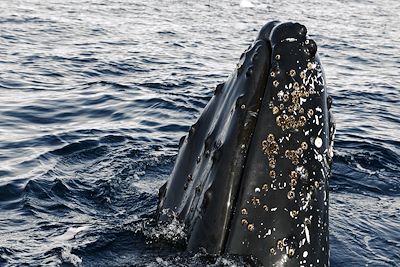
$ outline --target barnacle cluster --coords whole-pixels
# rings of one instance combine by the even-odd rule
[[[295,255],[295,249],[293,246],[292,242],[289,241],[288,238],[284,238],[282,239],[278,239],[276,242],[276,247],[273,247],[269,249],[270,254],[272,255],[276,255],[276,252],[279,251],[286,252],[286,254],[290,257],[296,256]]]
[[[262,141],[262,149],[264,153],[268,156],[268,162],[270,169],[269,173],[270,177],[274,179],[276,176],[276,171],[274,170],[276,166],[276,161],[275,156],[278,155],[279,147],[279,146],[276,140],[275,141],[275,136],[271,133],[270,133],[265,140]]]
[[[283,131],[288,130],[298,130],[304,127],[307,121],[307,117],[305,115],[305,110],[302,104],[311,96],[317,94],[315,87],[316,83],[320,84],[324,82],[319,80],[317,75],[312,75],[318,72],[316,63],[308,62],[307,68],[297,73],[295,69],[290,69],[287,73],[291,80],[293,81],[288,84],[282,84],[277,78],[272,81],[273,88],[281,89],[273,99],[270,104],[270,108],[275,116],[276,114],[276,124],[281,127]],[[271,77],[275,78],[280,71],[279,69],[274,68],[270,73]],[[313,110],[308,110],[307,114],[312,117]]]
[[[292,150],[289,149],[285,151],[285,157],[291,160],[293,165],[298,165],[299,163],[300,158],[303,157],[305,150],[307,150],[308,146],[309,145],[305,142],[302,142],[300,147],[296,149]]]
[[[302,246],[309,241],[309,226],[311,219],[309,212],[315,190],[322,188],[321,183],[313,179],[314,174],[307,164],[315,148],[321,148],[320,141],[317,137],[311,138],[314,133],[311,129],[315,130],[314,125],[319,125],[317,116],[322,112],[320,108],[314,106],[315,102],[308,103],[312,98],[321,93],[320,89],[324,82],[320,65],[312,60],[300,63],[284,70],[286,62],[282,62],[281,55],[277,54],[274,57],[276,64],[269,73],[272,90],[272,97],[269,105],[274,123],[278,126],[277,130],[267,132],[265,139],[261,141],[262,153],[267,157],[266,179],[254,189],[255,193],[247,197],[245,209],[243,206],[240,213],[243,230],[256,234],[260,238],[267,238],[270,234],[275,243],[265,249],[272,255],[283,253],[289,257],[294,257],[303,250]],[[283,212],[287,214],[288,218],[293,220],[294,225],[303,228],[302,240],[296,240],[288,236],[278,236],[273,226],[265,221],[260,223],[249,214],[255,212]],[[274,206],[276,196],[284,198],[289,204],[288,208],[282,209],[279,205]],[[317,104],[320,99],[316,98]],[[305,62],[306,66],[301,67]],[[282,76],[285,72],[286,77]]]
[[[262,141],[262,147],[264,154],[265,154],[269,157],[267,158],[273,158],[275,154],[276,156],[278,153],[279,147],[277,141],[276,143],[275,137],[273,134],[269,134],[266,139]]]
[[[304,116],[300,116],[297,118],[293,115],[288,115],[284,114],[282,115],[278,115],[276,118],[276,122],[278,126],[282,127],[283,130],[292,129],[298,129],[305,126],[306,121],[306,117]]]

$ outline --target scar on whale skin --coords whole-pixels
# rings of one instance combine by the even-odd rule
[[[272,21],[264,26],[253,43],[241,56],[236,68],[225,83],[218,85],[212,98],[197,121],[180,141],[180,148],[172,174],[165,185],[160,189],[158,211],[158,223],[163,224],[176,217],[187,227],[187,250],[195,251],[201,248],[214,256],[226,253],[251,257],[260,266],[329,266],[328,198],[328,182],[333,154],[333,145],[335,126],[330,110],[332,101],[327,93],[324,73],[318,56],[316,43],[308,37],[306,27],[298,23]]]

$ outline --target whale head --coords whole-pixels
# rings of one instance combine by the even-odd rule
[[[187,226],[187,246],[189,250],[205,249],[208,253],[216,255],[225,253],[250,256],[264,266],[321,266],[329,264],[328,198],[328,181],[333,154],[333,138],[335,129],[330,110],[331,100],[328,94],[323,70],[318,56],[316,43],[308,37],[306,27],[298,23],[282,23],[274,21],[264,25],[253,43],[241,56],[235,69],[226,82],[217,86],[213,96],[196,122],[190,129],[189,133],[181,139],[179,151],[173,171],[167,182],[160,190],[158,213],[158,223],[167,223],[174,215]]]

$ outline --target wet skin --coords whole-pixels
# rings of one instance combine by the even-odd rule
[[[160,189],[159,222],[166,223],[174,216],[186,224],[188,236],[188,250],[203,248],[210,254],[221,254],[226,253],[250,256],[260,265],[269,266],[329,266],[328,202],[328,180],[333,153],[334,124],[329,109],[332,101],[327,95],[325,80],[315,42],[307,37],[307,30],[303,25],[296,23],[281,23],[273,21],[265,25],[251,46],[242,54],[237,67],[225,84],[218,85],[214,95],[195,124],[180,142],[180,148],[174,169],[168,182]]]

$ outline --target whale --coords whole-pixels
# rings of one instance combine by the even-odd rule
[[[179,141],[179,149],[173,170],[166,183],[160,188],[157,212],[157,221],[159,225],[167,224],[175,218],[184,224],[186,233],[186,250],[191,251],[204,251],[211,255],[238,255],[248,258],[258,266],[329,266],[329,179],[331,172],[335,126],[331,110],[332,98],[328,95],[326,81],[315,41],[309,37],[305,26],[299,23],[273,21],[264,25],[251,45],[245,50],[227,81],[216,86],[214,94],[195,123]]]

